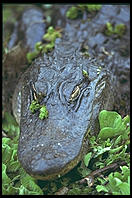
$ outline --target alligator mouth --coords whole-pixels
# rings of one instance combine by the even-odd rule
[[[55,172],[54,172],[50,174],[48,174],[48,170],[49,172],[51,171],[47,169],[47,170],[44,170],[40,173],[36,172],[38,171],[34,172],[32,170],[32,174],[31,171],[29,174],[33,177],[37,179],[44,180],[51,180],[59,178],[67,173],[71,170],[79,163],[81,159],[81,155],[78,156],[73,160],[67,164],[61,169],[59,168],[60,170],[57,171],[54,166],[53,168]]]
[[[29,163],[25,161],[27,161],[27,159],[22,161],[18,154],[18,158],[24,169],[28,174],[37,179],[42,180],[51,180],[56,179],[64,175],[74,168],[81,160],[82,156],[82,150],[81,148],[81,152],[79,152],[78,156],[77,156],[69,162],[63,166],[62,165],[62,160],[64,159],[58,159],[59,163],[52,163],[52,159],[51,162],[51,167],[48,163],[48,161],[42,158],[38,159],[40,160],[35,160]]]

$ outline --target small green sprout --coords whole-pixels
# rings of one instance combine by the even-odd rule
[[[105,34],[108,36],[112,35],[114,31],[113,32],[113,27],[111,23],[109,21],[108,23],[107,21],[106,26]]]
[[[99,11],[101,9],[102,5],[96,4],[89,4],[87,5],[87,9],[90,13],[91,12]]]
[[[52,42],[48,44],[47,44],[43,47],[42,52],[47,53],[47,52],[52,50],[54,47],[54,43]]]
[[[28,63],[31,63],[33,59],[34,59],[38,56],[39,52],[40,51],[36,51],[35,49],[35,51],[27,53],[27,57]]]
[[[78,8],[74,6],[73,6],[70,8],[69,9],[66,14],[66,17],[70,19],[76,19],[78,16]]]
[[[82,70],[82,73],[85,78],[88,78],[88,74],[86,70]]]
[[[48,34],[53,34],[55,31],[53,27],[51,25],[48,29]]]
[[[96,4],[78,4],[80,5],[70,7],[66,14],[66,17],[70,19],[76,19],[79,15],[79,14],[84,12],[86,10],[91,13],[92,12],[99,11],[101,9],[102,5]]]
[[[30,103],[30,107],[29,107],[32,113],[36,113],[34,112],[37,111],[40,107],[40,105],[37,100],[33,100],[31,104]]]
[[[40,111],[39,116],[39,117],[41,120],[47,118],[48,117],[48,113],[47,109],[45,105],[40,105],[38,102],[38,100],[33,100],[29,108],[30,108],[31,112],[34,113],[38,110]]]
[[[41,51],[42,49],[42,42],[37,42],[35,45],[36,52],[37,51]]]
[[[40,109],[39,119],[40,118],[42,120],[48,117],[48,112],[46,106],[42,106]]]
[[[126,30],[126,26],[123,24],[117,24],[115,27],[114,33],[121,37],[122,35],[123,37],[123,33],[124,34]]]
[[[107,21],[106,26],[105,34],[108,36],[114,35],[114,34],[120,37],[124,35],[122,34],[124,34],[126,30],[126,26],[123,24],[117,24],[114,28],[110,22],[108,22]]]
[[[60,32],[55,30],[51,25],[48,29],[47,33],[43,36],[43,39],[49,42],[55,42],[55,39],[59,37],[61,37],[61,33]]]
[[[52,50],[54,47],[56,38],[60,38],[61,36],[60,30],[55,30],[51,25],[48,29],[46,34],[44,34],[43,39],[45,42],[46,43],[39,41],[41,42],[37,42],[35,45],[35,50],[32,52],[27,53],[27,59],[30,64],[34,58],[35,59],[40,53],[47,53],[47,52]]]

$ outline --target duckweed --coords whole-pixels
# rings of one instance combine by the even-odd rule
[[[126,30],[126,26],[123,24],[118,24],[115,26],[114,33],[120,36],[124,36],[122,35],[124,34]]]
[[[101,9],[102,5],[96,4],[78,4],[80,5],[70,7],[67,12],[66,14],[67,18],[71,19],[75,19],[79,17],[78,16],[81,14],[79,13],[83,13],[85,10],[91,13],[94,12],[99,11]]]
[[[115,34],[116,35],[120,37],[122,37],[126,30],[126,26],[123,24],[117,24],[115,27],[109,22],[106,23],[105,35],[110,36]]]
[[[66,14],[66,17],[70,19],[76,19],[78,16],[78,8],[74,6],[70,8],[69,9]]]
[[[42,120],[48,117],[48,112],[46,106],[42,106],[40,109],[39,119],[40,118]]]
[[[97,4],[93,5],[95,4],[90,4],[86,5],[87,10],[90,12],[99,11],[101,9],[102,5]]]
[[[51,25],[48,29],[47,33],[43,36],[43,39],[48,42],[54,43],[56,38],[61,37],[61,36],[60,32],[56,30],[55,30]]]
[[[30,108],[31,112],[34,113],[36,112],[34,111],[37,111],[40,107],[40,106],[37,100],[33,100],[29,108]]]
[[[39,52],[40,51],[35,50],[35,51],[27,53],[26,58],[27,56],[28,63],[31,63],[32,61],[33,60],[38,56]]]
[[[108,36],[112,35],[114,32],[112,24],[109,22],[108,23],[107,21],[106,26],[105,34]]]
[[[54,48],[56,38],[60,38],[61,36],[61,34],[59,30],[55,30],[52,26],[50,26],[47,31],[47,32],[43,37],[43,42],[40,42],[42,41],[36,43],[35,46],[35,50],[32,52],[27,53],[27,59],[29,63],[31,63],[33,59],[37,57],[40,53],[46,53],[50,51]]]
[[[47,109],[45,105],[40,105],[38,101],[39,100],[33,100],[29,108],[32,113],[35,113],[38,109],[40,111],[39,116],[39,117],[41,120],[44,119],[48,117],[48,113]]]

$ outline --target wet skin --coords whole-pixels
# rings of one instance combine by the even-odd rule
[[[81,159],[84,149],[84,143],[87,144],[84,140],[89,128],[95,132],[96,126],[96,122],[98,114],[101,109],[108,109],[112,107],[113,101],[113,94],[112,75],[102,65],[102,69],[98,75],[97,72],[98,66],[101,66],[101,62],[97,62],[96,60],[83,57],[80,53],[80,49],[79,45],[73,45],[66,40],[60,39],[56,40],[55,50],[51,53],[35,60],[32,65],[25,73],[19,83],[21,86],[18,85],[19,89],[19,99],[21,99],[20,136],[18,150],[18,156],[22,165],[27,172],[38,179],[51,179],[59,175],[63,175],[75,166]],[[49,113],[48,119],[40,120],[39,117],[39,111],[34,114],[28,109],[34,97],[33,90],[33,85],[36,93],[41,93],[44,97],[40,100],[40,104],[45,104]],[[82,71],[84,68],[88,74],[88,78],[84,77]]]
[[[104,64],[99,58],[88,58],[82,54],[82,45],[84,42],[84,37],[83,30],[77,28],[81,23],[81,21],[72,22],[70,21],[63,30],[62,38],[56,39],[55,47],[53,51],[47,54],[43,54],[41,57],[37,58],[23,75],[15,91],[13,103],[14,114],[20,124],[20,135],[18,149],[18,158],[25,170],[32,176],[38,179],[46,180],[55,178],[59,175],[63,175],[69,171],[78,164],[87,150],[88,140],[86,139],[89,129],[92,134],[96,135],[98,131],[98,114],[103,109],[112,110],[114,102],[114,95],[116,87],[116,79],[110,71],[108,65]],[[39,110],[33,115],[29,108],[31,103],[34,98],[34,94],[38,95],[41,94],[40,104],[45,105],[49,113],[48,119],[40,120],[39,117]],[[83,76],[83,70],[87,71],[88,77]],[[101,68],[99,73],[100,66]],[[88,25],[86,27],[87,30]]]

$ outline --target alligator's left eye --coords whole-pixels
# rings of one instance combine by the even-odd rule
[[[79,97],[80,93],[80,87],[77,85],[72,92],[72,94],[70,96],[69,101],[70,103],[74,101]]]

